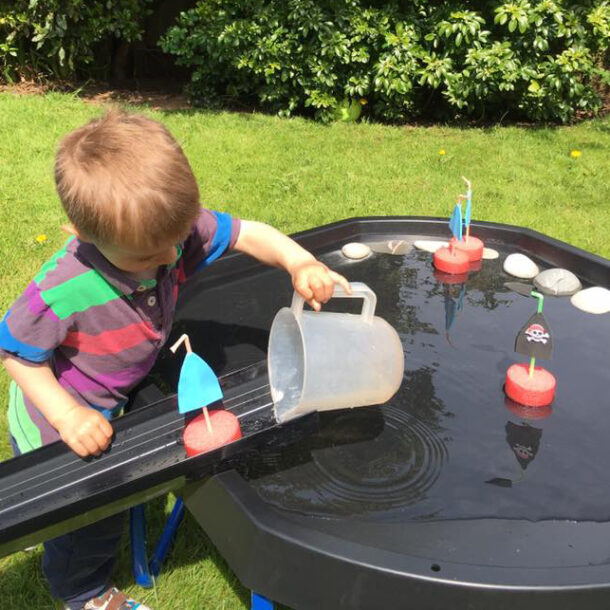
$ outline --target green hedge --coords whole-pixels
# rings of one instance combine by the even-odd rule
[[[422,116],[445,120],[459,117],[495,119],[508,115],[510,119],[569,121],[579,112],[592,113],[601,107],[600,91],[608,85],[607,57],[610,34],[610,5],[605,1],[570,0],[462,1],[455,0],[439,1],[409,0],[392,2],[347,0],[203,0],[194,9],[184,12],[162,40],[162,49],[176,56],[178,63],[192,69],[190,92],[196,104],[207,105],[228,98],[255,97],[262,106],[284,115],[307,112],[324,121],[339,117],[356,118],[362,108],[371,117],[387,121],[402,121]]]
[[[81,73],[95,72],[102,74],[107,71],[109,57],[102,61],[102,65],[93,66],[95,46],[109,37],[133,42],[142,36],[142,20],[147,11],[148,0],[0,0],[0,80],[12,81],[20,77],[40,77],[71,78]]]

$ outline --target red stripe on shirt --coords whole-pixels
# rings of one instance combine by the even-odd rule
[[[76,331],[68,331],[66,338],[61,345],[65,347],[73,347],[82,352],[99,355],[114,354],[138,345],[144,341],[149,340],[160,340],[160,334],[154,331],[149,324],[145,322],[132,324],[118,329],[103,332],[97,335],[92,335]]]

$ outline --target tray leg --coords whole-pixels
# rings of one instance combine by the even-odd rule
[[[274,603],[270,600],[252,591],[251,596],[251,610],[274,610]]]
[[[130,536],[131,546],[132,568],[136,583],[142,587],[149,588],[153,586],[153,582],[148,567],[146,537],[146,530],[145,505],[141,504],[130,508]]]
[[[152,557],[149,563],[149,571],[155,577],[159,576],[162,565],[179,526],[185,514],[185,510],[182,498],[178,497],[175,502],[172,512],[168,518],[162,534]]]

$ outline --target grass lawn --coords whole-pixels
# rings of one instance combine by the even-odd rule
[[[610,255],[610,117],[570,127],[533,129],[513,127],[481,129],[392,127],[363,124],[338,124],[326,128],[300,119],[282,120],[264,115],[172,111],[148,113],[166,124],[182,144],[198,178],[205,205],[243,217],[264,221],[290,233],[348,217],[391,214],[448,216],[462,187],[461,174],[474,182],[473,218],[527,226],[606,257]],[[0,99],[0,310],[3,314],[44,262],[59,248],[65,238],[58,228],[65,220],[53,187],[52,162],[59,137],[103,111],[69,94],[21,97],[2,92]],[[237,581],[192,520],[187,517],[175,548],[154,591],[143,591],[132,585],[127,552],[122,553],[116,582],[158,610],[202,608],[236,610],[247,608],[248,593]],[[0,560],[0,607],[13,610],[54,607],[39,568],[39,550]],[[0,460],[10,457],[5,417],[8,380],[4,371],[0,375]],[[150,538],[156,539],[169,503],[162,499],[151,506]],[[570,158],[571,150],[580,150],[580,158]]]

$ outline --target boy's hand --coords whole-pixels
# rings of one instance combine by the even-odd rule
[[[25,363],[10,356],[2,356],[2,362],[9,374],[46,419],[58,432],[62,440],[79,456],[98,455],[109,446],[113,432],[112,427],[102,414],[94,409],[79,404],[58,382],[48,361],[41,363]]]
[[[290,269],[293,285],[295,289],[315,311],[320,311],[322,303],[326,303],[333,295],[335,284],[340,284],[348,294],[351,294],[351,288],[349,283],[345,277],[329,269],[322,263],[316,260],[311,260],[299,264]]]
[[[62,440],[76,453],[81,457],[92,455],[98,456],[109,446],[113,432],[112,426],[104,416],[95,409],[79,405],[73,405],[61,418],[53,423],[59,433]]]

